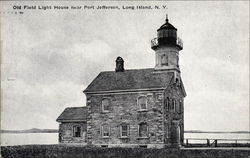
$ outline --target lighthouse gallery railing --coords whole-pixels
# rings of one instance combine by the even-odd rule
[[[151,47],[154,47],[159,45],[158,38],[155,38],[151,40]],[[183,44],[182,39],[178,37],[177,40],[177,46],[178,46],[182,49],[183,48]]]

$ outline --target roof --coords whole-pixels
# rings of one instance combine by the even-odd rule
[[[164,29],[172,29],[177,30],[174,26],[167,21],[166,22],[166,23],[161,26],[157,31]]]
[[[57,119],[56,121],[61,122],[76,121],[87,121],[87,107],[67,107],[61,114]]]
[[[151,68],[149,69],[138,69],[126,70],[123,72],[107,71],[99,73],[99,74],[84,91],[85,93],[92,92],[113,91],[135,90],[150,89],[166,88],[169,84],[174,74],[173,72],[161,71],[155,71],[155,69]]]

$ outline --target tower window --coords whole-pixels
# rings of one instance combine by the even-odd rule
[[[174,98],[172,101],[172,111],[175,112],[176,112],[176,102]]]
[[[168,56],[164,54],[161,56],[161,64],[167,66],[168,66]]]
[[[177,77],[176,79],[176,83],[178,84],[179,83],[179,79]]]
[[[166,135],[165,133],[166,138],[170,138],[170,128],[168,123],[166,126]]]
[[[169,98],[167,96],[166,103],[166,111],[170,110],[169,109]]]
[[[139,137],[148,137],[148,127],[146,122],[143,122],[139,124]]]
[[[147,108],[147,100],[146,96],[142,96],[138,98],[138,105],[140,110],[146,110]]]
[[[183,107],[183,103],[181,99],[179,102],[179,113],[182,113],[183,109],[182,111]]]
[[[73,129],[73,137],[81,137],[81,127],[79,126],[74,126]]]
[[[104,112],[108,112],[110,108],[110,99],[109,99],[106,98],[102,100],[102,111]]]
[[[177,54],[177,67],[179,67],[179,56]]]
[[[180,113],[180,102],[177,102],[176,105],[176,112],[179,113]]]

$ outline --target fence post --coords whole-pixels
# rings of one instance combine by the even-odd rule
[[[207,139],[207,146],[210,147],[210,141],[211,140]]]
[[[214,143],[215,141],[215,147],[217,147],[217,139],[215,139]]]
[[[186,139],[186,145],[188,145],[188,139]]]

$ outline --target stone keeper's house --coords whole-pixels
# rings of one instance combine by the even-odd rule
[[[167,18],[165,23],[157,30],[157,37],[151,41],[151,47],[155,52],[155,58],[156,64],[154,68],[124,70],[124,62],[121,57],[117,57],[115,71],[109,71],[101,72],[90,84],[83,92],[87,95],[86,107],[72,107],[66,108],[57,120],[60,123],[59,128],[59,143],[85,143],[99,146],[108,147],[118,146],[121,147],[143,147],[152,148],[177,147],[183,144],[184,124],[183,116],[184,108],[184,98],[186,95],[180,74],[179,63],[179,51],[183,48],[181,40],[177,36],[177,29],[169,23]]]

